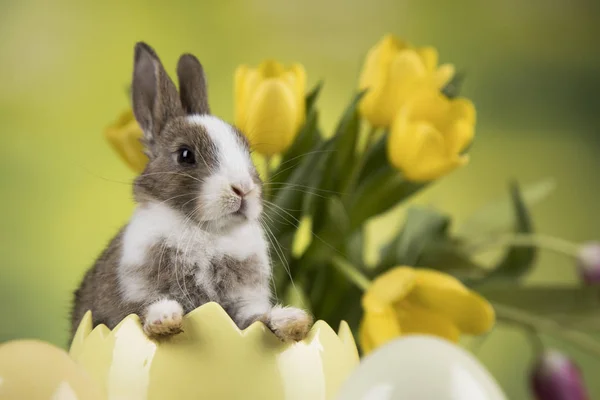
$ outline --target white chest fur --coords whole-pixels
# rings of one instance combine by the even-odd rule
[[[258,256],[263,269],[260,273],[270,273],[270,268],[266,243],[259,224],[250,222],[241,225],[232,229],[224,234],[218,234],[206,232],[174,210],[164,204],[154,203],[137,207],[123,235],[122,242],[122,254],[119,269],[119,282],[122,287],[122,292],[130,301],[138,301],[146,295],[143,283],[136,279],[135,271],[147,264],[153,246],[164,245],[176,251],[176,263],[186,268],[192,267],[197,269],[199,276],[203,276],[211,261],[226,256],[239,260],[244,260],[252,256]]]

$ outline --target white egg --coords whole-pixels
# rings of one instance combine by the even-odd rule
[[[488,400],[506,400],[505,396],[489,372],[468,352],[448,341],[431,336],[415,335],[403,337],[386,344],[364,358],[342,386],[337,398],[339,400]]]

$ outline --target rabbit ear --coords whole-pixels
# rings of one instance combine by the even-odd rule
[[[210,114],[210,110],[208,102],[207,85],[203,67],[196,57],[190,54],[185,54],[180,57],[177,67],[177,72],[179,80],[180,99],[185,112],[188,114]]]
[[[135,45],[134,66],[132,89],[133,112],[144,133],[144,140],[147,150],[151,153],[155,137],[159,134],[169,119],[177,116],[184,115],[176,88],[164,69],[160,60],[153,49],[142,41]]]

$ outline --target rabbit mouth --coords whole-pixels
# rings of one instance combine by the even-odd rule
[[[239,216],[245,218],[247,218],[246,211],[247,213],[247,200],[243,199],[239,202],[239,208],[232,213],[235,216]]]

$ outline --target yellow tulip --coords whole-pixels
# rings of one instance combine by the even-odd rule
[[[476,335],[489,331],[495,323],[495,314],[491,305],[482,297],[466,288],[460,281],[449,275],[434,270],[424,269],[414,269],[410,267],[396,267],[377,278],[368,288],[362,299],[364,315],[360,328],[360,341],[363,351],[367,353],[400,335],[409,334],[429,334],[457,342],[461,333]]]
[[[359,80],[359,90],[368,89],[359,106],[360,113],[365,118],[375,127],[389,127],[399,108],[416,94],[422,91],[439,91],[450,81],[454,74],[454,66],[450,64],[444,64],[438,67],[438,51],[432,47],[415,48],[403,41],[392,35],[386,35],[367,54]]]
[[[285,151],[292,143],[305,119],[305,99],[306,75],[303,65],[295,64],[286,69],[283,65],[275,61],[267,60],[260,64],[256,69],[243,65],[238,67],[235,73],[235,124],[248,138],[254,150],[264,155],[269,156]]]
[[[438,92],[429,92],[413,99],[400,110],[394,119],[388,138],[388,156],[390,163],[403,172],[404,176],[411,181],[427,181],[435,179],[468,162],[468,155],[462,154],[473,138],[475,122],[475,108],[470,100],[462,98],[450,99]]]
[[[105,130],[105,136],[113,148],[126,163],[134,172],[139,173],[144,169],[148,161],[147,157],[143,151],[143,146],[141,140],[143,133],[134,116],[132,110],[127,110],[121,114],[117,120]]]

